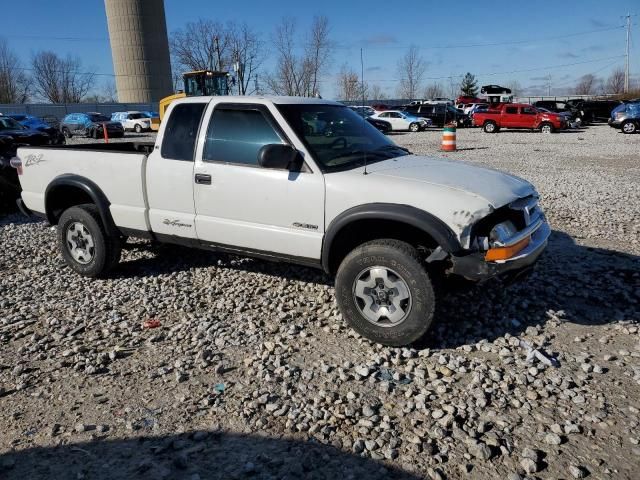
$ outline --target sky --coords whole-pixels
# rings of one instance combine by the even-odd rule
[[[168,33],[201,18],[224,22],[228,21],[245,22],[259,32],[267,44],[276,24],[285,16],[295,18],[301,37],[308,29],[315,14],[328,17],[335,48],[331,63],[323,77],[320,91],[325,99],[335,96],[336,73],[344,63],[360,72],[360,49],[363,49],[365,79],[370,85],[379,84],[390,98],[396,95],[398,80],[397,62],[410,45],[417,45],[427,65],[424,83],[440,82],[448,91],[466,71],[475,74],[480,84],[507,84],[515,80],[531,95],[546,94],[550,82],[552,94],[561,94],[576,84],[579,77],[589,73],[606,78],[614,68],[623,66],[625,46],[624,14],[640,14],[640,0],[583,0],[555,2],[525,1],[491,2],[459,0],[453,3],[440,1],[402,2],[349,0],[335,1],[245,0],[241,2],[202,0],[165,0]],[[30,0],[26,2],[9,2],[3,5],[1,34],[27,67],[34,52],[45,49],[66,57],[68,53],[81,58],[84,70],[98,72],[99,85],[113,79],[113,67],[103,0],[85,0],[77,3],[46,0]],[[634,78],[640,77],[640,16],[632,17],[631,72]],[[263,67],[268,71],[272,69],[275,58],[268,55]]]

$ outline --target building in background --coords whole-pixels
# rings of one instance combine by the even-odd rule
[[[173,92],[171,76],[169,49],[164,6],[164,0],[105,0],[107,19],[119,102],[132,103],[143,103],[156,102]]]

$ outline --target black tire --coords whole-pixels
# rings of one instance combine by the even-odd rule
[[[631,134],[636,133],[637,129],[637,124],[633,121],[628,120],[624,122],[623,122],[621,126],[621,131],[626,134]]]
[[[413,132],[417,132],[420,130],[420,126],[419,124],[414,122],[415,123],[411,123],[409,127],[409,131]]]
[[[62,130],[63,135],[64,137],[69,139],[73,136],[71,132],[68,128],[64,127]]]
[[[389,346],[402,346],[411,344],[425,335],[433,320],[435,301],[435,296],[431,280],[420,260],[417,250],[405,242],[388,239],[382,239],[366,243],[358,247],[348,254],[342,262],[337,272],[335,286],[337,303],[346,322],[361,335],[374,342]],[[410,294],[408,311],[403,319],[395,325],[381,326],[367,319],[363,313],[363,309],[354,292],[357,281],[362,278],[362,274],[370,267],[382,267],[389,270],[404,282]]]
[[[483,128],[484,132],[489,133],[495,133],[499,130],[497,125],[496,122],[492,121],[487,121],[483,124]]]
[[[539,127],[541,133],[554,133],[555,131],[554,127],[551,123],[547,122],[543,122]]]
[[[103,224],[96,206],[92,204],[83,204],[68,208],[62,214],[58,223],[58,242],[63,257],[68,266],[81,275],[94,278],[104,277],[113,268],[117,265],[120,259],[122,247],[121,239],[109,236]],[[93,242],[92,256],[88,263],[82,263],[76,260],[71,252],[71,246],[67,240],[68,228],[77,223],[81,224],[89,233]]]
[[[142,132],[142,128],[140,124],[136,124],[134,128],[134,129],[136,133],[140,133]]]

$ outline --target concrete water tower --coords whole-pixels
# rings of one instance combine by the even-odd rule
[[[144,103],[157,102],[162,98],[173,93],[167,32],[164,5],[164,0],[105,0],[106,13],[116,81],[116,85],[119,101],[126,103]]]

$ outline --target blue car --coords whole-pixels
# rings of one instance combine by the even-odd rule
[[[636,133],[640,128],[640,102],[635,102],[631,103],[624,103],[614,108],[611,113],[611,116],[608,121],[609,125],[613,128],[620,129],[623,133],[628,134]]]
[[[111,118],[97,112],[91,112],[87,113],[74,113],[66,115],[60,126],[62,132],[66,138],[70,138],[74,135],[86,136],[96,138],[100,138],[104,136],[103,128],[106,127],[108,136],[112,138],[124,136],[124,128],[121,123],[112,121]]]
[[[40,118],[32,115],[22,114],[10,114],[5,116],[12,118],[21,125],[31,130],[46,133],[50,138],[50,144],[61,144],[65,141],[64,137],[56,127]]]

